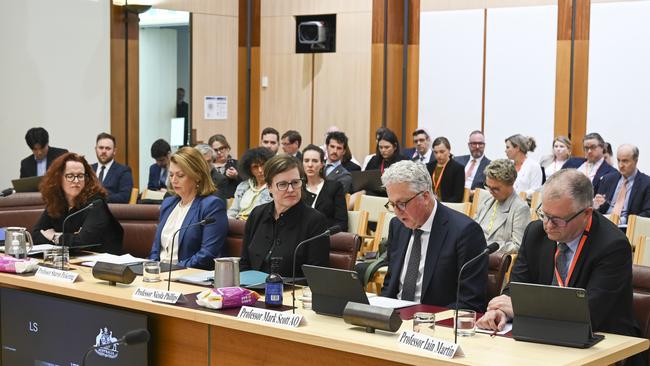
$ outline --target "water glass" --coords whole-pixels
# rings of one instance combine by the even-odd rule
[[[427,335],[432,335],[435,329],[435,314],[426,312],[415,312],[413,319],[413,332],[420,333]]]
[[[143,282],[153,283],[154,282],[158,282],[161,280],[160,275],[161,271],[160,262],[154,261],[143,262]]]
[[[69,270],[70,266],[69,247],[64,246],[46,250],[44,256],[43,265],[49,267],[56,269],[65,270]]]
[[[457,327],[457,332],[458,336],[464,337],[469,336],[474,336],[476,328],[476,312],[472,310],[459,309],[458,312],[456,325]]]

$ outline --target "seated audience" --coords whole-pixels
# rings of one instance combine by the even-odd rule
[[[544,174],[547,178],[556,172],[559,171],[566,162],[571,156],[571,149],[572,145],[570,139],[564,136],[559,136],[554,139],[553,144],[553,153],[543,158],[540,162],[540,164],[544,170]]]
[[[485,169],[486,182],[484,187],[491,193],[479,203],[475,219],[482,227],[486,242],[490,243],[497,242],[499,246],[498,253],[516,253],[519,248],[524,231],[530,220],[531,216],[529,207],[514,190],[513,185],[518,175],[513,164],[509,159],[498,159],[492,161]]]
[[[335,131],[330,133],[329,133],[326,139],[327,153],[327,163],[324,171],[326,179],[339,182],[342,186],[345,193],[351,193],[352,179],[350,172],[342,166],[342,160],[345,153],[348,142],[347,136],[342,132]]]
[[[130,198],[133,185],[133,179],[130,167],[117,163],[114,159],[116,151],[116,146],[115,139],[112,135],[105,133],[101,133],[97,136],[95,150],[98,162],[90,166],[96,174],[101,185],[105,188],[108,193],[107,203],[129,203]]]
[[[23,178],[35,176],[43,176],[49,167],[56,158],[67,152],[67,150],[49,146],[49,134],[43,127],[36,127],[28,130],[25,136],[26,143],[32,151],[33,154],[25,158],[21,161],[20,174],[20,178]]]
[[[428,133],[423,129],[417,129],[412,134],[413,138],[414,148],[403,149],[403,156],[410,160],[422,162],[424,164],[436,162],[435,157],[431,148],[431,139]]]
[[[510,281],[586,289],[593,332],[606,332],[638,337],[640,333],[633,310],[632,277],[632,258],[631,247],[625,235],[614,224],[592,209],[593,189],[589,178],[573,169],[564,169],[550,176],[543,187],[541,196],[542,204],[537,213],[541,219],[530,223],[525,231],[520,249],[510,276]],[[476,324],[485,329],[499,330],[516,316],[513,310],[508,287],[502,295],[494,298],[489,302],[487,312]]]
[[[295,157],[299,160],[302,160],[302,155],[299,150],[302,142],[302,138],[299,132],[294,130],[288,130],[281,136],[281,140],[282,150],[285,154]]]
[[[348,223],[348,218],[345,195],[342,185],[338,181],[324,179],[323,173],[325,162],[325,154],[320,148],[314,145],[310,144],[303,150],[302,157],[303,168],[307,179],[303,192],[303,201],[309,206],[321,212],[327,218],[327,226],[330,227],[337,225],[341,227],[342,231],[347,231]]]
[[[51,243],[73,247],[90,244],[101,244],[101,246],[92,248],[93,251],[115,254],[122,254],[123,229],[108,208],[106,201],[107,194],[100,184],[84,157],[74,153],[65,153],[53,161],[40,185],[40,189],[45,205],[45,210],[32,229],[32,235],[35,243]],[[80,213],[69,218],[63,228],[65,218],[78,212]],[[79,212],[92,203],[93,207],[87,209],[83,212]]]
[[[514,162],[517,173],[517,178],[513,187],[517,193],[525,192],[528,199],[530,199],[533,193],[541,189],[543,177],[541,167],[538,162],[531,158],[527,158],[527,153],[535,151],[536,145],[535,140],[531,137],[525,137],[519,134],[508,137],[505,141],[506,145],[506,154],[508,158]]]
[[[218,172],[214,166],[213,163],[216,158],[216,153],[209,145],[205,144],[198,144],[193,147],[198,150],[201,155],[208,165],[209,169],[209,174],[216,189],[215,195],[221,198],[225,201],[228,200],[220,194],[218,186],[219,186],[220,181],[227,179],[223,175]]]
[[[377,142],[375,155],[370,160],[366,166],[366,170],[380,170],[382,174],[392,164],[398,161],[405,160],[405,158],[401,155],[400,150],[399,142],[396,135],[391,131],[387,129],[379,138]]]
[[[302,200],[303,171],[300,162],[296,159],[287,155],[277,155],[264,164],[264,175],[268,190],[272,193],[273,201],[262,205],[255,208],[246,223],[240,266],[240,271],[251,270],[270,272],[271,259],[277,257],[282,258],[279,270],[280,276],[291,277],[293,269],[292,265],[294,249],[301,241],[323,233],[328,227],[325,217],[321,213],[305,204]],[[322,266],[329,266],[329,240],[326,236],[301,247],[298,251],[296,258],[295,274],[299,277],[303,276],[301,265],[306,264]]]
[[[463,166],[452,159],[450,148],[450,144],[447,138],[443,137],[438,137],[433,142],[433,150],[436,163],[427,163],[427,168],[432,176],[434,192],[439,199],[443,202],[462,202],[464,192],[465,176]]]
[[[342,159],[342,164],[341,164],[344,168],[350,172],[355,171],[361,171],[361,167],[356,163],[358,163],[353,157],[348,143],[345,146],[345,150]]]
[[[163,139],[158,139],[151,145],[151,156],[156,162],[149,167],[149,175],[147,187],[149,190],[158,191],[166,191],[169,166],[169,161],[171,153],[171,146]]]
[[[369,162],[376,154],[377,153],[373,153],[366,156],[361,166],[362,170],[366,170]],[[388,128],[384,127],[380,127],[376,130],[375,134],[376,138],[376,143],[378,143],[381,136],[385,131],[388,131]]]
[[[609,142],[605,142],[604,148],[604,152],[603,156],[606,163],[615,168],[615,166],[613,162],[613,152],[611,144]]]
[[[605,142],[599,133],[589,133],[583,137],[583,147],[585,152],[586,158],[578,157],[572,157],[563,165],[562,169],[574,168],[586,175],[592,183],[594,192],[598,192],[598,186],[602,177],[611,172],[616,170],[604,160],[604,156]]]
[[[594,199],[594,208],[603,214],[615,214],[619,216],[621,224],[627,224],[627,219],[629,215],[636,215],[646,217],[650,217],[650,177],[639,171],[637,167],[639,152],[637,147],[629,144],[625,144],[618,147],[617,152],[618,167],[620,171],[614,171],[604,176],[599,185],[599,190]]]
[[[268,127],[263,129],[261,136],[260,146],[269,149],[274,155],[278,153],[280,136],[278,131],[272,127]]]
[[[388,239],[388,267],[381,294],[387,297],[413,301],[423,304],[453,308],[457,306],[463,309],[484,310],[486,301],[488,261],[485,255],[462,273],[459,300],[456,304],[456,290],[459,272],[462,265],[485,250],[487,245],[479,225],[464,214],[455,211],[437,202],[433,193],[431,177],[424,165],[407,160],[395,163],[383,173],[382,180],[388,194],[387,208],[397,215],[390,223]]]
[[[217,185],[218,194],[225,199],[233,198],[236,189],[238,185],[242,181],[238,173],[237,166],[238,162],[230,155],[231,148],[225,136],[221,134],[216,134],[209,138],[208,143],[216,153],[216,157],[213,164],[219,174],[220,174],[227,179],[220,179]]]
[[[264,164],[274,155],[268,148],[262,147],[247,150],[239,161],[239,170],[240,174],[244,179],[237,187],[232,204],[228,210],[228,217],[246,221],[251,211],[257,206],[272,201],[268,188],[264,179]]]
[[[469,134],[468,146],[470,151],[470,155],[456,156],[453,158],[459,163],[464,166],[465,176],[465,187],[472,191],[478,188],[482,188],[485,183],[485,179],[484,170],[491,161],[484,155],[485,145],[485,138],[482,132],[477,129]]]
[[[170,157],[168,190],[172,195],[164,199],[160,209],[160,218],[149,258],[156,261],[169,262],[185,267],[208,269],[214,269],[214,258],[221,257],[228,228],[228,224],[225,211],[226,205],[222,199],[214,196],[215,188],[209,175],[208,165],[198,151],[191,147],[182,147]],[[202,225],[197,223],[207,219],[214,219],[213,223]],[[195,224],[185,229],[180,228]],[[174,235],[180,229],[179,234]]]

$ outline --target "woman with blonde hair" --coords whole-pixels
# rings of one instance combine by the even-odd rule
[[[542,169],[538,162],[533,159],[527,157],[527,153],[535,151],[536,145],[535,140],[531,137],[526,137],[520,134],[516,134],[505,139],[506,147],[505,152],[508,158],[513,161],[517,174],[517,178],[514,184],[514,188],[517,193],[525,192],[527,197],[530,198],[534,192],[538,191],[542,185]]]
[[[553,141],[552,154],[546,156],[540,161],[540,165],[543,167],[546,178],[550,177],[553,174],[561,169],[564,164],[571,156],[571,152],[572,144],[570,139],[565,136],[557,136]]]

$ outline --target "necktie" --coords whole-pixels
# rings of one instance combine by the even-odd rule
[[[333,166],[333,164],[326,164],[325,170],[326,176],[330,174],[328,173],[331,173],[331,171],[330,171]]]
[[[420,161],[423,162],[425,161],[425,156],[424,155],[420,155]]]
[[[559,252],[555,263],[557,271],[561,277],[563,282],[565,282],[568,268],[567,267],[568,258],[567,253],[568,255],[569,248],[566,243],[558,243]],[[558,284],[557,277],[554,272],[553,278],[552,285],[557,286]]]
[[[612,214],[621,215],[624,204],[627,191],[627,178],[624,178],[623,182],[616,198],[615,204],[613,209]]]
[[[465,179],[467,179],[471,177],[475,168],[476,163],[476,159],[472,159],[468,169],[465,176]]]
[[[100,182],[103,182],[105,170],[105,165],[102,165],[100,171],[98,178]]]
[[[166,185],[167,174],[166,169],[162,169],[161,171],[160,180],[160,186],[164,188]]]
[[[415,228],[413,235],[414,237],[409,259],[408,260],[407,268],[404,279],[401,298],[403,300],[413,301],[415,296],[416,284],[418,278],[421,255],[421,238],[423,231]]]

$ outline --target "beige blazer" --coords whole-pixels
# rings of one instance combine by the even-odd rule
[[[500,245],[498,253],[517,253],[519,249],[525,229],[531,220],[530,208],[514,191],[513,194],[497,206],[493,223],[490,231],[488,232],[489,224],[493,214],[494,206],[497,202],[492,195],[488,195],[479,203],[479,207],[475,219],[483,229],[486,240],[488,244],[496,242]]]

